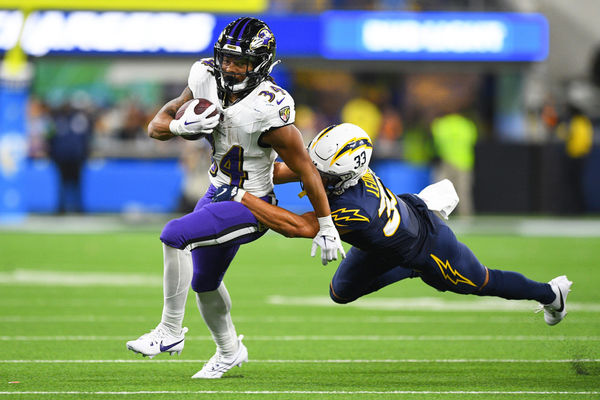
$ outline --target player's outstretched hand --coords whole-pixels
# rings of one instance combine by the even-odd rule
[[[184,114],[178,119],[174,119],[170,122],[169,129],[174,135],[183,136],[199,134],[210,134],[219,123],[220,118],[220,114],[216,113],[213,117],[209,115],[217,109],[214,104],[209,107],[200,114],[195,114],[194,110],[199,101],[198,99],[195,99],[185,110]]]
[[[311,251],[311,255],[313,258],[316,254],[317,247],[321,247],[321,260],[323,265],[325,265],[329,262],[338,259],[337,253],[340,252],[342,258],[345,258],[345,252],[341,243],[341,240],[338,232],[334,225],[330,215],[329,216],[318,218],[320,229],[319,231],[313,240]]]

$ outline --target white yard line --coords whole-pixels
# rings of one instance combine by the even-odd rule
[[[108,272],[74,272],[43,270],[21,269],[16,269],[13,271],[0,273],[0,284],[35,286],[39,285],[44,286],[72,286],[76,287],[93,286],[151,286],[153,287],[162,286],[163,281],[161,275],[135,274],[124,274]]]
[[[502,317],[481,315],[475,316],[455,316],[451,315],[443,316],[436,315],[428,316],[392,316],[388,317],[360,316],[350,317],[333,315],[328,317],[306,316],[233,316],[234,322],[248,324],[254,323],[259,324],[271,323],[278,324],[334,323],[339,324],[347,323],[352,324],[410,324],[451,323],[455,324],[466,323],[504,324],[517,322],[513,316]],[[58,315],[36,315],[22,316],[17,315],[13,316],[0,316],[0,323],[66,323],[127,322],[156,322],[156,317],[145,317],[137,315],[104,316],[98,315],[74,315],[70,316]],[[586,317],[580,315],[575,319],[569,319],[569,324],[587,324],[599,322],[593,314]],[[541,321],[532,314],[531,318],[519,319],[518,324],[530,323],[538,325]]]
[[[251,336],[249,335],[244,338],[249,341],[280,341],[284,342],[293,341],[418,341],[504,341],[515,342],[538,341],[574,341],[593,342],[600,341],[600,336],[567,336],[563,335],[551,336],[529,335],[457,335],[453,336],[443,335],[294,335],[272,336]],[[16,335],[12,336],[0,336],[0,341],[119,341],[132,339],[130,336],[90,335],[91,336],[81,335],[35,336]],[[213,340],[211,336],[187,336],[187,340],[209,341]]]
[[[293,390],[272,390],[268,391],[260,390],[247,390],[243,391],[221,390],[201,390],[197,391],[25,391],[21,392],[15,391],[1,391],[0,395],[10,395],[12,396],[20,394],[27,395],[121,395],[125,396],[130,395],[153,394],[187,395],[208,394],[251,394],[264,395],[273,394],[277,395],[286,394],[292,395],[296,394],[301,395],[363,395],[365,394],[386,396],[392,394],[413,394],[420,395],[427,394],[450,395],[490,395],[494,394],[505,395],[595,395],[600,394],[600,391],[414,391],[406,390],[384,391],[368,391],[364,390],[350,391],[324,391],[315,390],[311,391]]]
[[[247,361],[251,363],[272,364],[353,364],[386,363],[390,364],[399,363],[421,363],[425,364],[432,363],[521,363],[533,364],[548,363],[599,363],[600,359],[510,359],[373,359],[369,360],[363,359],[332,359],[310,360],[252,360]],[[0,364],[109,364],[113,363],[117,364],[122,363],[126,364],[135,363],[204,363],[208,360],[164,359],[152,360],[138,359],[86,360],[41,360],[0,360]]]
[[[457,296],[452,293],[444,297],[426,297],[400,298],[366,297],[343,306],[363,309],[388,310],[447,311],[474,312],[485,311],[491,312],[520,311],[533,311],[538,303],[531,301],[506,300],[501,298],[469,296]],[[274,295],[267,297],[268,304],[287,306],[303,306],[340,307],[335,303],[327,296],[288,296]],[[600,303],[567,302],[568,310],[573,311],[600,312]]]
[[[413,317],[409,316],[375,317],[364,316],[348,317],[334,315],[326,317],[296,316],[264,317],[253,317],[240,315],[233,317],[235,323],[254,324],[305,324],[309,323],[344,324],[435,324],[468,324],[473,323],[500,324],[515,323],[515,317],[493,317],[481,315],[475,317],[449,316],[423,316]],[[0,323],[12,323],[35,324],[44,323],[48,324],[69,322],[70,323],[123,322],[156,322],[156,317],[100,315],[75,315],[71,316],[53,315],[32,315],[26,316],[15,315],[0,317]],[[598,319],[593,316],[584,317],[580,315],[575,319],[569,319],[569,324],[586,324],[597,323]],[[518,324],[530,323],[538,325],[541,321],[532,314],[531,318],[519,319]]]
[[[533,301],[519,301],[488,297],[446,295],[442,297],[421,297],[405,298],[367,297],[348,304],[344,307],[373,310],[430,311],[447,311],[470,312],[488,311],[501,312],[526,311],[534,310],[537,303]],[[162,287],[162,279],[159,275],[136,274],[121,274],[113,272],[75,272],[21,269],[8,272],[0,272],[0,285],[68,287],[113,286],[126,287]],[[326,296],[292,296],[272,295],[264,299],[267,304],[281,306],[320,307],[341,307]],[[567,307],[571,311],[600,312],[600,303],[569,302]],[[0,304],[6,307],[11,307],[13,299],[1,299]],[[127,305],[136,305],[138,303],[112,299]],[[77,300],[77,304],[80,306],[85,302]],[[60,302],[64,305],[69,302]]]

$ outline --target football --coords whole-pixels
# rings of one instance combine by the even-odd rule
[[[206,99],[202,98],[198,98],[196,99],[192,99],[184,103],[176,112],[175,119],[180,119],[183,115],[185,111],[191,103],[195,100],[199,100],[198,104],[194,107],[194,114],[199,115],[205,111],[209,107],[214,103]],[[187,140],[197,140],[205,136],[205,134],[200,133],[196,135],[185,135],[181,137]],[[219,114],[219,112],[217,109],[208,116],[210,117]]]

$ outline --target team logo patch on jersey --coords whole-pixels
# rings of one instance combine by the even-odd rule
[[[290,108],[289,106],[285,106],[279,110],[279,114],[282,121],[287,123],[289,121],[290,117],[290,112],[291,114]]]

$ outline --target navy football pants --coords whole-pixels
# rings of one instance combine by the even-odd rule
[[[353,247],[339,266],[330,284],[330,296],[337,303],[347,303],[390,284],[406,278],[419,277],[427,284],[441,291],[449,291],[461,294],[473,294],[483,296],[496,296],[508,299],[532,299],[548,305],[556,297],[548,284],[533,281],[516,272],[491,269],[486,268],[466,245],[458,241],[451,229],[438,217],[432,213],[430,216],[435,228],[430,231],[422,250],[415,258],[405,265],[398,265],[392,262],[386,261],[377,255]]]

